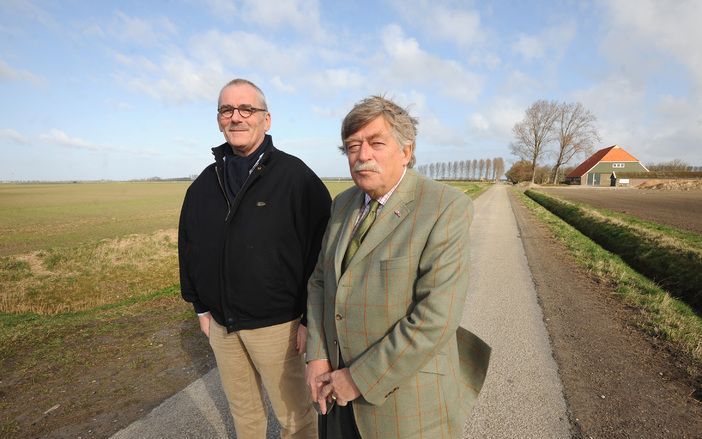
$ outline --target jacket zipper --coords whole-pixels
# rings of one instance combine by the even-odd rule
[[[219,185],[225,199],[227,203],[228,209],[227,214],[225,218],[225,222],[227,222],[231,213],[231,204],[226,193],[220,174],[219,169],[217,165],[215,165],[215,169]]]

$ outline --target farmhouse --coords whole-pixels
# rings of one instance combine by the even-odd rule
[[[647,168],[634,157],[619,146],[613,145],[596,152],[566,176],[566,183],[578,185],[599,186],[616,186],[620,184],[628,183],[628,181],[621,181],[616,174],[631,173],[649,172]]]

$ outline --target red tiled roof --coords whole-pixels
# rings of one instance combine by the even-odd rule
[[[582,177],[599,162],[638,162],[638,160],[630,154],[617,145],[614,145],[600,150],[596,152],[565,177]]]

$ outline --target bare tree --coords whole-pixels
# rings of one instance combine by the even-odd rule
[[[459,179],[461,180],[465,180],[466,160],[461,160],[459,163]]]
[[[435,179],[436,179],[435,174],[436,176],[436,167],[435,163],[431,163],[429,166],[429,174],[430,178]]]
[[[515,140],[510,146],[512,153],[521,159],[531,162],[531,169],[535,170],[538,161],[545,152],[545,146],[554,139],[554,124],[559,113],[558,112],[559,105],[554,101],[538,100],[531,105],[527,110],[523,120],[515,124],[512,130]],[[534,181],[534,176],[532,173],[532,184]]]
[[[478,180],[482,180],[483,178],[483,172],[485,168],[485,160],[481,158],[478,162],[478,169],[479,171],[478,176]]]
[[[472,162],[472,166],[473,180],[476,180],[477,178],[478,165],[478,161],[477,159],[473,159]]]
[[[558,115],[555,122],[555,133],[558,143],[558,149],[554,152],[555,159],[555,163],[552,169],[553,183],[555,184],[558,180],[558,174],[561,167],[566,166],[575,155],[587,155],[592,154],[595,145],[601,140],[596,125],[596,117],[580,103],[564,103],[558,106]]]
[[[485,160],[486,171],[485,174],[486,180],[493,180],[492,176],[491,178],[492,164],[492,160],[489,158]]]
[[[496,181],[500,179],[505,172],[505,167],[504,160],[502,157],[498,157],[493,159],[493,167],[495,178]]]

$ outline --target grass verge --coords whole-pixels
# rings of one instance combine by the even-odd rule
[[[635,320],[635,324],[651,335],[668,341],[680,351],[690,356],[697,365],[702,365],[702,320],[689,305],[673,297],[659,286],[629,266],[618,256],[606,250],[563,220],[540,205],[520,191],[515,191],[520,201],[542,221],[569,250],[580,265],[586,268],[597,281],[610,285],[620,299],[627,305],[638,311]]]
[[[653,227],[642,221],[631,221],[623,215],[614,216],[601,209],[595,209],[583,204],[568,201],[533,190],[527,190],[525,194],[573,226],[606,249],[615,253],[639,272],[651,278],[669,292],[685,301],[698,311],[702,311],[702,248],[696,235],[679,231],[674,232],[663,226]]]
[[[494,182],[484,182],[462,181],[445,181],[443,182],[457,188],[467,194],[470,198],[474,200],[489,188]]]

